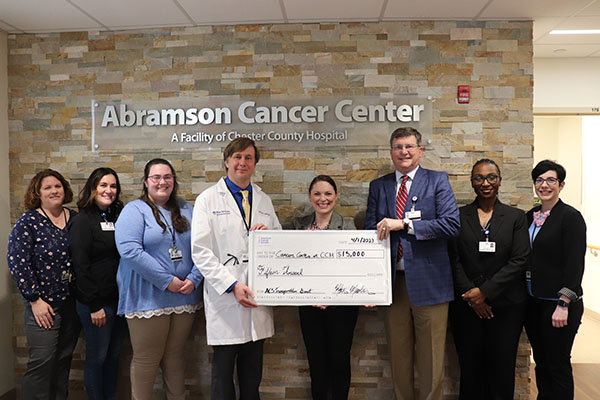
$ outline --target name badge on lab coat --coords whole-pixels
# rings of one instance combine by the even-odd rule
[[[496,244],[495,242],[485,241],[480,241],[479,244],[479,252],[481,252],[494,253],[496,250]]]
[[[114,223],[112,222],[107,222],[103,221],[105,222],[100,222],[101,227],[102,231],[115,231]]]

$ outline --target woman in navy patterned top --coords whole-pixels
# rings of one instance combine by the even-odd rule
[[[10,271],[23,298],[25,331],[29,349],[29,360],[22,384],[23,399],[68,399],[68,380],[72,354],[76,344],[80,329],[74,302],[71,265],[70,261],[68,229],[71,219],[76,213],[62,206],[72,200],[73,194],[69,184],[61,174],[51,169],[45,169],[34,176],[25,194],[24,203],[27,210],[17,221],[9,237],[7,258]]]

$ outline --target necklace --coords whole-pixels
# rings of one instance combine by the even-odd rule
[[[329,226],[329,222],[324,228],[319,227],[315,220],[313,221],[311,225],[311,230],[328,230],[330,225]]]
[[[60,223],[59,217],[55,218],[55,219],[50,217],[43,208],[44,207],[40,206],[40,209],[46,218],[48,218],[53,225],[60,229],[64,229],[67,225],[67,220],[66,213],[64,207],[62,209],[62,213],[64,220],[64,226],[62,227],[61,228],[57,222],[56,223],[57,219]]]
[[[493,214],[493,209],[487,212],[482,210],[481,208],[477,208],[480,224],[483,228],[484,227],[488,226],[490,221]]]

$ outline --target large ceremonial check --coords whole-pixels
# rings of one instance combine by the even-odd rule
[[[391,287],[391,267],[389,245],[389,240],[379,241],[377,237],[377,231],[354,230],[350,231],[333,230],[313,231],[287,230],[250,231],[249,274],[249,286],[255,295],[255,301],[261,305],[390,305],[392,300]]]

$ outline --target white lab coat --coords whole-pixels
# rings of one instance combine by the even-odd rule
[[[227,187],[224,179],[220,179],[218,183],[201,193],[196,200],[193,215],[191,233],[192,259],[205,278],[204,289],[204,306],[206,318],[207,340],[209,345],[241,344],[270,337],[274,334],[273,316],[271,307],[246,308],[237,303],[234,294],[225,292],[236,281],[248,284],[248,232],[236,201]],[[257,185],[252,184],[251,226],[262,222],[268,229],[282,229],[270,199]],[[240,264],[235,265],[232,255],[236,257]]]

